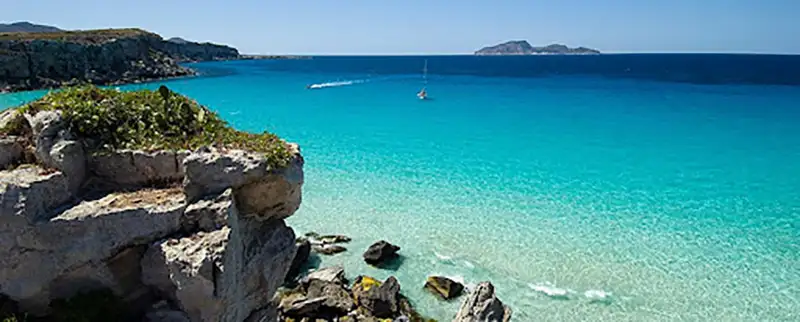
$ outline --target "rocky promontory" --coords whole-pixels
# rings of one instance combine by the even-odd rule
[[[119,92],[90,86],[55,92],[19,108],[3,111],[0,115],[0,239],[0,308],[16,311],[2,313],[20,317],[25,315],[55,321],[275,321],[276,307],[269,300],[283,282],[296,251],[294,232],[283,221],[300,207],[304,162],[296,145],[284,142],[270,133],[252,134],[234,130],[211,111],[163,86],[159,91]]]
[[[157,91],[144,90],[130,92],[86,86],[55,91],[25,105],[0,112],[0,318],[4,321],[129,321],[160,322],[353,321],[429,321],[414,309],[394,276],[382,281],[362,274],[349,281],[340,267],[308,271],[309,256],[335,256],[330,249],[351,240],[348,236],[307,234],[299,239],[284,220],[301,207],[304,161],[298,146],[267,132],[259,134],[236,131],[212,111],[162,85]],[[424,287],[443,300],[465,297],[455,317],[456,322],[508,321],[512,311],[495,296],[492,284],[482,282],[474,291],[442,276],[430,276],[425,284],[410,287]],[[396,260],[399,247],[380,240],[364,252],[365,266]]]
[[[530,45],[527,41],[520,40],[518,41],[510,41],[500,44],[483,48],[475,52],[475,55],[544,55],[548,54],[553,55],[600,54],[600,51],[584,47],[571,48],[561,44],[553,44],[541,47],[535,47]]]
[[[140,29],[109,29],[103,30],[24,33],[0,33],[0,91],[11,91],[58,87],[80,83],[107,84],[132,83],[195,74],[191,69],[180,66],[170,53],[160,36]]]

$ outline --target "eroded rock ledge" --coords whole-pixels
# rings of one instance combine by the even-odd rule
[[[204,148],[193,151],[155,151],[123,150],[107,151],[102,154],[85,151],[86,142],[70,136],[58,112],[41,111],[32,115],[2,115],[7,123],[10,117],[24,117],[33,133],[26,138],[4,135],[0,145],[4,149],[0,174],[0,295],[18,304],[20,310],[35,315],[48,315],[54,301],[94,290],[110,290],[136,313],[113,319],[122,321],[136,316],[158,321],[183,317],[189,321],[250,321],[275,320],[276,309],[269,300],[284,280],[296,251],[294,232],[283,221],[300,207],[304,160],[297,146],[289,144],[291,156],[286,166],[275,167],[264,154],[239,150]],[[24,164],[26,150],[35,157],[36,164]]]

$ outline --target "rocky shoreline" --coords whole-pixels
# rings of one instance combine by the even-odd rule
[[[299,239],[284,220],[301,207],[304,160],[297,145],[284,142],[269,134],[254,135],[229,129],[213,112],[162,86],[158,91],[120,92],[89,87],[52,93],[35,102],[0,113],[0,318],[34,321],[249,321],[426,321],[403,295],[394,276],[383,281],[367,276],[356,276],[350,284],[341,268],[307,269],[310,253],[326,255],[347,250],[348,236],[307,234]],[[424,286],[442,298],[466,297],[454,321],[508,321],[512,312],[495,297],[492,284],[482,284],[463,295],[463,285],[433,275]],[[401,248],[380,240],[364,251],[365,265],[391,265]],[[168,147],[184,143],[186,149]],[[184,136],[168,135],[177,130]],[[167,122],[161,115],[171,115]]]
[[[195,71],[179,64],[187,62],[268,59],[304,59],[299,56],[280,56],[240,55],[237,49],[228,46],[210,43],[198,43],[176,38],[165,40],[159,35],[139,29],[109,29],[103,30],[39,32],[20,32],[0,33],[0,93],[64,87],[82,84],[113,85],[148,82],[196,75]]]

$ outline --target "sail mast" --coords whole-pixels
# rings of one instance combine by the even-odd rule
[[[423,76],[424,84],[427,85],[427,59],[425,59],[423,72],[424,72]]]

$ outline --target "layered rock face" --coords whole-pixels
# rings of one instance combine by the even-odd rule
[[[155,302],[146,316],[154,321],[187,319],[191,321],[249,321],[274,320],[276,309],[269,300],[284,280],[296,251],[294,232],[283,221],[299,208],[303,178],[303,159],[296,146],[292,146],[293,156],[287,167],[271,168],[262,154],[236,150],[166,151],[118,151],[96,154],[84,151],[82,142],[70,139],[56,110],[24,116],[32,131],[37,165],[14,166],[26,153],[3,154],[0,175],[0,295],[18,303],[22,309],[34,314],[46,314],[52,301],[99,289],[108,289],[142,313]],[[6,135],[1,146],[9,152],[22,148],[18,138]]]
[[[0,89],[15,90],[56,87],[75,80],[97,84],[127,83],[195,74],[192,70],[178,65],[175,59],[162,49],[166,44],[158,35],[141,31],[133,31],[118,35],[90,35],[80,36],[79,32],[67,37],[47,37],[50,33],[35,33],[40,36],[21,37],[0,36]]]
[[[163,44],[163,50],[176,60],[181,61],[204,61],[223,60],[238,59],[240,55],[237,49],[227,46],[210,43],[201,43],[186,41],[177,41],[170,39]]]

